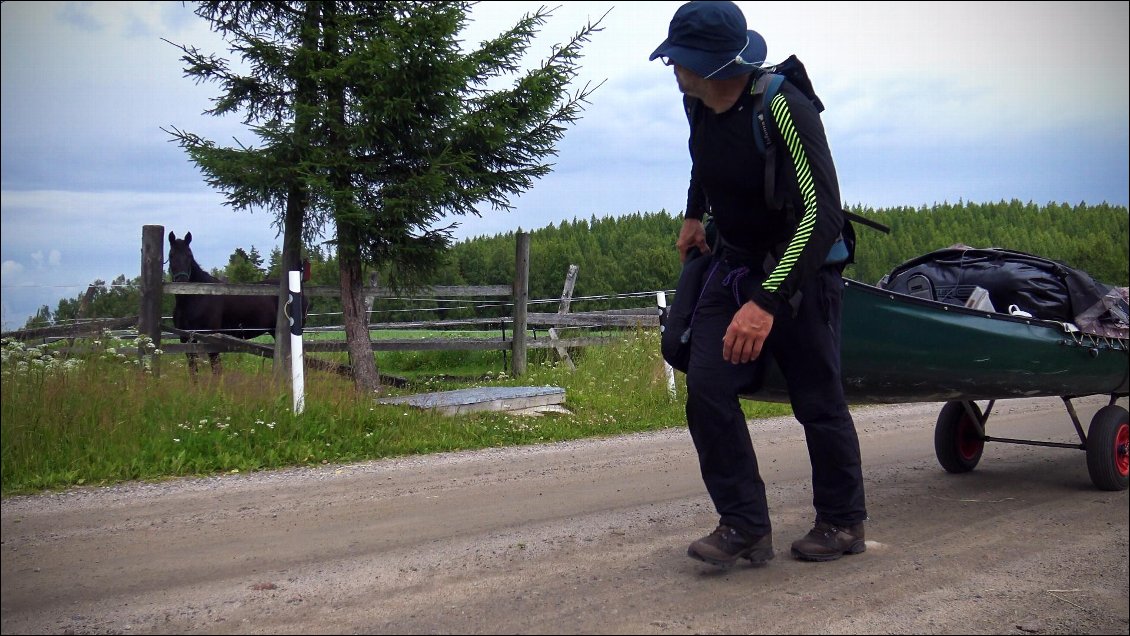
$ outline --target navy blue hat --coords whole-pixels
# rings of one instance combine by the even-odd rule
[[[668,37],[650,56],[649,61],[662,56],[706,79],[724,79],[750,72],[753,66],[759,66],[765,61],[767,46],[763,36],[747,28],[746,20],[740,8],[731,1],[703,1],[688,2],[679,8],[670,22]]]

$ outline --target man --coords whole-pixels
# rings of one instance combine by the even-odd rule
[[[705,484],[721,520],[713,533],[689,545],[688,556],[726,568],[742,558],[761,564],[773,558],[772,532],[764,486],[738,396],[755,391],[771,357],[786,380],[794,413],[804,428],[812,467],[814,528],[791,545],[794,558],[824,562],[864,551],[865,506],[859,442],[842,390],[840,370],[840,316],[845,258],[830,258],[844,225],[836,174],[817,109],[803,93],[786,80],[769,107],[773,114],[772,139],[778,144],[780,161],[771,168],[780,205],[766,203],[766,159],[756,146],[753,85],[768,52],[763,37],[748,28],[742,11],[732,2],[694,1],[679,7],[670,23],[668,38],[649,56],[672,66],[690,120],[691,177],[685,219],[675,246],[684,262],[692,247],[711,255],[694,316],[687,376],[687,419]],[[702,219],[709,211],[718,235],[711,251]]]

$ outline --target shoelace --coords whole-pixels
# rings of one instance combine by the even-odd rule
[[[847,529],[838,527],[834,525],[828,524],[821,532],[825,538],[829,538],[839,533],[843,533],[846,535],[850,535]]]

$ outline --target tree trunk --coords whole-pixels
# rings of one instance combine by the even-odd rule
[[[338,254],[341,298],[348,351],[353,372],[355,388],[358,392],[379,392],[380,388],[379,375],[372,349],[368,326],[368,316],[365,310],[365,300],[363,296],[362,266],[358,257],[341,249]],[[339,226],[339,237],[344,229]]]
[[[309,196],[306,187],[293,173],[288,187],[286,209],[283,225],[283,241],[275,335],[273,366],[275,381],[281,386],[290,381],[292,352],[289,320],[286,313],[286,301],[289,296],[289,270],[301,267],[302,232]],[[304,10],[304,28],[301,32],[301,48],[315,51],[318,46],[320,8],[317,3],[308,3]],[[317,83],[307,74],[299,77],[296,82],[296,106],[316,104],[318,100]],[[308,137],[314,125],[308,109],[296,108],[295,127],[297,146]],[[298,157],[292,157],[293,163],[298,164]]]
[[[341,297],[348,352],[352,368],[355,388],[358,392],[380,392],[380,383],[368,327],[368,315],[363,295],[362,262],[358,252],[359,240],[358,234],[349,221],[343,221],[351,207],[356,203],[350,173],[344,167],[338,167],[328,175],[334,191],[334,213],[338,242],[338,255]],[[347,128],[345,105],[349,102],[345,87],[340,78],[332,77],[326,80],[327,109],[328,117],[333,123],[328,132],[329,146],[343,155],[349,154],[349,143],[339,132]],[[334,58],[339,54],[338,31],[334,28],[324,28],[323,52]],[[324,22],[332,26],[336,23],[338,4],[330,2],[322,5]]]

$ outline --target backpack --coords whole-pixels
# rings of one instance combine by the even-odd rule
[[[779,209],[783,203],[776,191],[776,168],[778,164],[777,147],[770,132],[772,114],[768,107],[786,79],[800,90],[812,103],[818,114],[825,110],[823,103],[815,93],[805,68],[795,55],[791,55],[788,59],[781,63],[761,70],[755,80],[752,92],[755,98],[753,123],[757,150],[765,160],[766,168],[764,179],[766,203],[773,209]]]
[[[757,151],[765,160],[766,168],[764,178],[766,204],[772,209],[780,209],[783,205],[783,200],[776,190],[776,171],[778,163],[778,148],[770,132],[772,124],[772,114],[769,107],[784,81],[788,81],[802,92],[812,103],[817,113],[824,112],[825,106],[816,94],[803,63],[794,55],[790,55],[786,60],[778,64],[758,69],[752,92],[755,97],[752,122]],[[854,241],[854,233],[849,221],[855,221],[886,233],[891,232],[889,227],[843,209],[845,220],[845,232]],[[694,108],[701,107],[701,100],[695,100],[687,111],[688,120],[693,124],[695,113]]]
[[[794,55],[778,65],[757,70],[753,90],[755,96],[752,123],[757,151],[765,160],[765,182],[766,204],[772,209],[780,209],[784,202],[778,198],[775,188],[777,156],[777,145],[770,134],[771,116],[768,106],[786,79],[799,88],[812,102],[818,113],[824,112],[824,106],[814,91],[803,65]],[[660,309],[661,341],[661,355],[673,369],[686,373],[688,368],[692,330],[695,311],[702,290],[703,276],[711,263],[711,259],[694,250],[688,254],[679,277],[672,307]],[[853,262],[855,240],[854,231],[849,218],[890,231],[885,227],[843,210],[845,216],[841,239],[836,242],[828,256],[828,262],[843,263]],[[684,102],[689,123],[693,127],[702,101],[695,99]],[[707,243],[713,245],[722,239],[721,235],[713,232],[711,219],[706,219]]]

